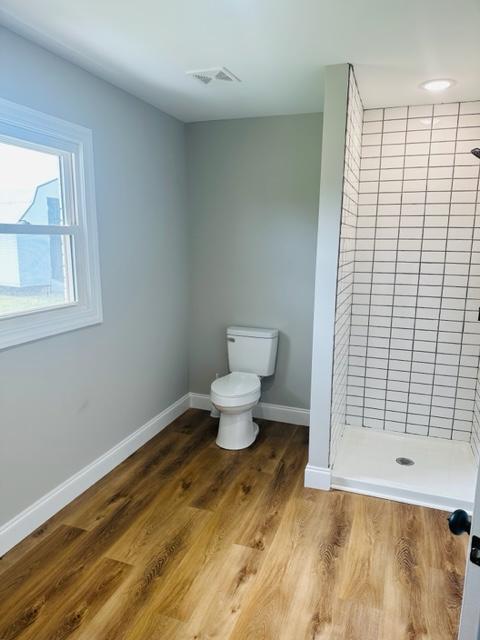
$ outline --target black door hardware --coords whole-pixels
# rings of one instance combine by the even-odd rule
[[[458,509],[449,515],[448,522],[450,531],[455,535],[460,535],[464,533],[470,534],[471,528],[471,517],[464,510]],[[470,561],[475,565],[480,566],[480,537],[473,535],[471,540]]]
[[[464,533],[470,534],[471,526],[471,519],[467,512],[461,509],[457,509],[449,515],[448,522],[450,531],[455,535],[460,535]]]
[[[471,548],[470,555],[470,560],[474,565],[480,566],[480,538],[474,535],[472,538]]]

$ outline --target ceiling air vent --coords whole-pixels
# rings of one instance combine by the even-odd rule
[[[200,70],[188,71],[187,74],[203,84],[207,85],[213,82],[218,83],[223,83],[240,82],[239,78],[225,67],[219,67],[217,68],[206,69]]]

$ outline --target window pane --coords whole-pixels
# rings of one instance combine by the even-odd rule
[[[72,238],[67,235],[0,234],[0,315],[13,314],[67,303],[75,301],[72,272]]]
[[[7,143],[0,142],[0,224],[13,224],[17,223],[42,225],[57,224],[62,224],[64,220],[61,189],[61,157],[53,153],[49,153]]]

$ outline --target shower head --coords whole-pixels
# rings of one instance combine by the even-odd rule
[[[471,153],[475,156],[480,159],[480,148],[475,148],[471,150]]]

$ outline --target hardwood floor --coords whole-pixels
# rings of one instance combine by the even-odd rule
[[[0,640],[139,640],[304,640],[448,640],[456,638],[462,589],[466,541],[450,535],[442,512],[337,491],[323,492],[302,488],[307,452],[307,428],[261,421],[261,434],[252,448],[238,452],[223,451],[215,446],[216,422],[205,413],[192,409],[0,560]]]

